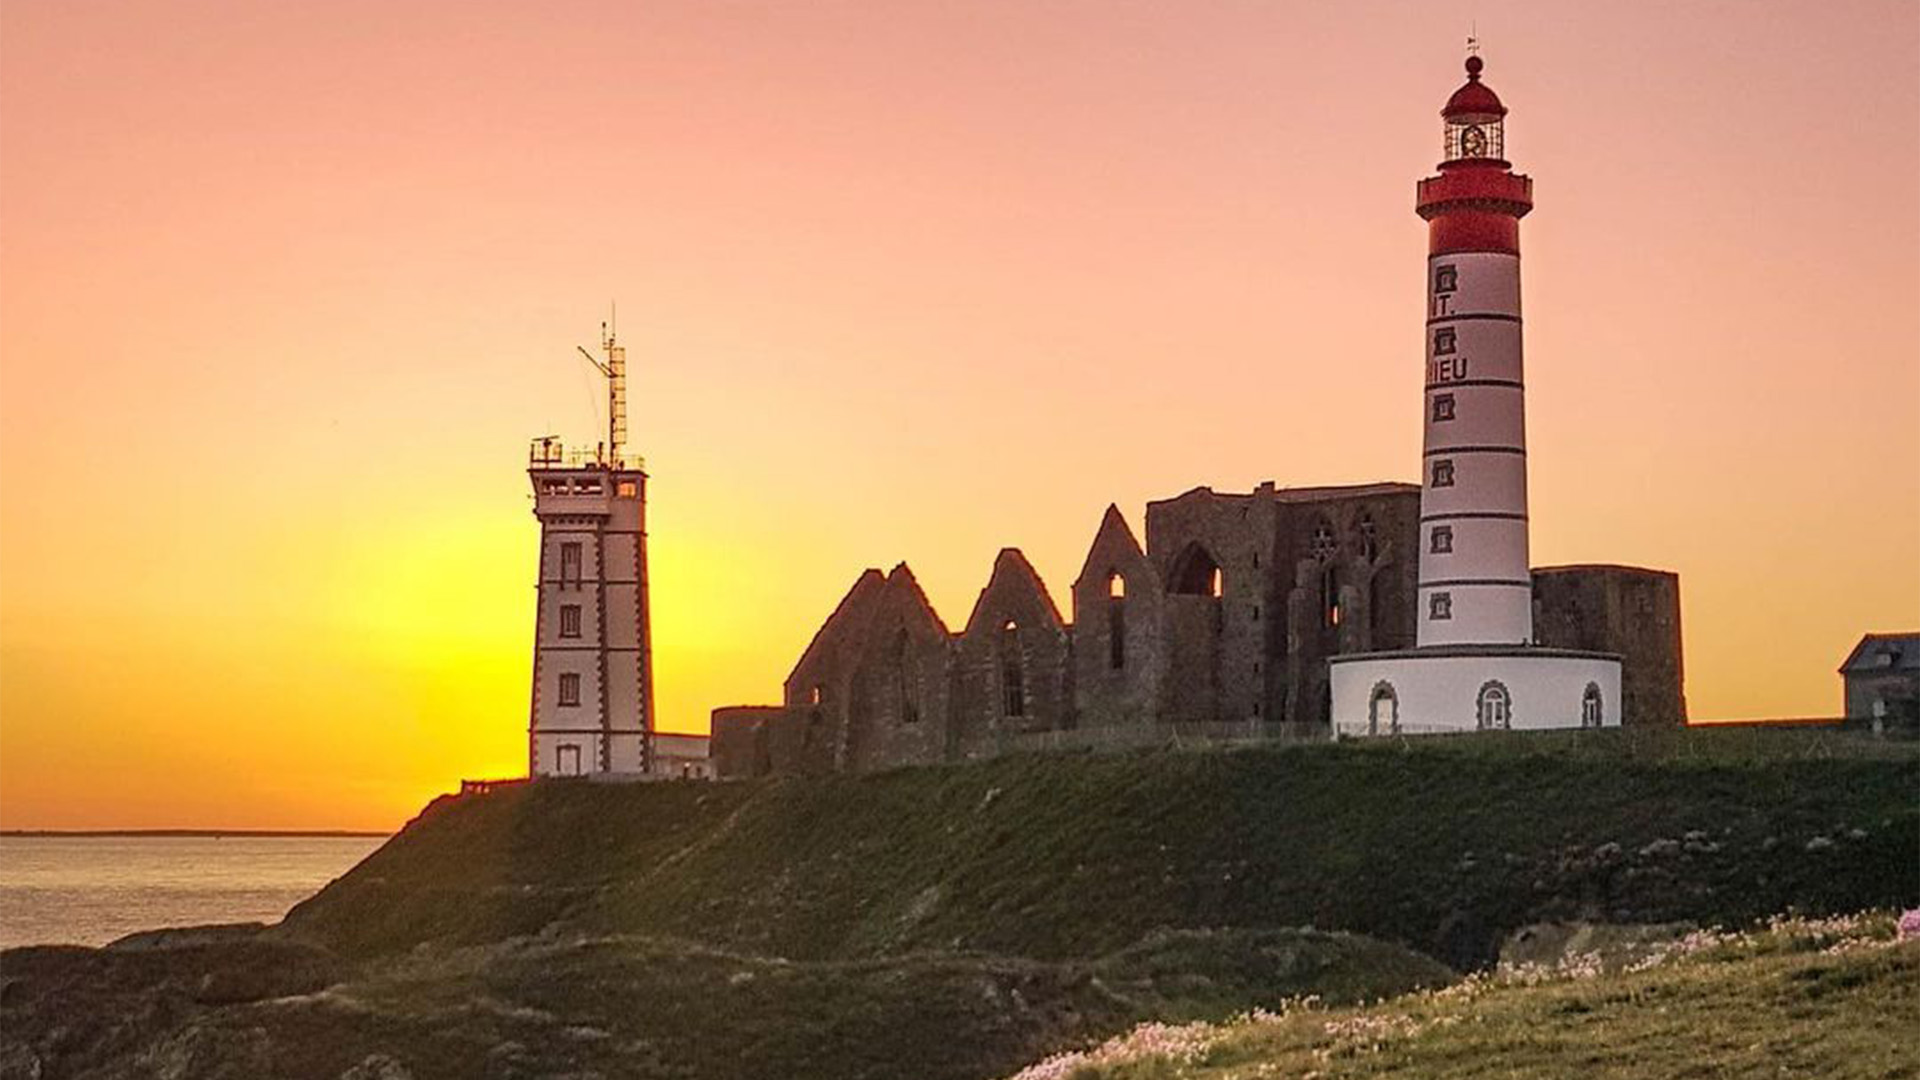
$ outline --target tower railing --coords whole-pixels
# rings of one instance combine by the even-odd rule
[[[609,455],[603,442],[590,447],[569,447],[556,437],[543,437],[530,441],[528,464],[530,470],[601,468],[616,471],[645,471],[644,458],[638,455]]]

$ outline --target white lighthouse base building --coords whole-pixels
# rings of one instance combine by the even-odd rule
[[[1611,654],[1526,646],[1458,645],[1330,657],[1331,718],[1336,735],[1434,734],[1478,731],[1620,726],[1621,722],[1621,658]]]

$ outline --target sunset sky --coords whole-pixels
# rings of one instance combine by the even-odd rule
[[[1425,229],[1412,212],[1414,184],[1440,157],[1439,106],[1459,82],[1466,30],[1477,19],[1488,81],[1509,105],[1508,155],[1537,185],[1524,229],[1534,563],[1641,563],[1681,574],[1688,702],[1696,719],[1834,714],[1838,665],[1861,632],[1920,627],[1920,12],[1911,1],[1615,3],[703,3],[7,0],[0,8],[0,827],[393,827],[458,780],[524,770],[536,534],[524,468],[529,437],[596,438],[597,380],[578,354],[615,300],[634,375],[632,429],[649,465],[658,699],[663,727],[703,731],[713,706],[776,700],[785,671],[860,568],[909,561],[950,627],[962,623],[999,547],[1023,547],[1061,602],[1109,501],[1140,529],[1144,502],[1190,489],[1416,479]]]

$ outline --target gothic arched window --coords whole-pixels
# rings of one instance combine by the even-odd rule
[[[1187,546],[1174,561],[1170,591],[1177,594],[1219,597],[1223,594],[1223,577],[1219,563],[1204,546],[1195,541]]]
[[[1020,718],[1026,716],[1026,702],[1023,658],[1018,635],[1018,625],[1009,618],[1002,627],[1000,645],[1001,680],[1003,715],[1009,718]]]
[[[1399,730],[1397,693],[1391,683],[1383,680],[1376,683],[1370,694],[1368,720],[1368,735],[1397,734]]]
[[[1491,680],[1482,685],[1479,691],[1476,710],[1477,726],[1480,730],[1505,730],[1511,727],[1511,699],[1507,688],[1498,680]]]
[[[1309,551],[1313,558],[1323,562],[1331,559],[1337,550],[1338,543],[1330,523],[1324,518],[1317,523],[1309,540]]]
[[[896,636],[894,661],[897,699],[899,703],[901,723],[916,724],[921,719],[916,682],[913,670],[909,636],[906,630],[902,628]]]
[[[1588,682],[1583,693],[1581,709],[1581,726],[1597,728],[1603,726],[1604,708],[1602,692],[1597,683]]]

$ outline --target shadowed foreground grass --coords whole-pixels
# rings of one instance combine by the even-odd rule
[[[837,962],[793,962],[725,953],[677,942],[625,937],[552,937],[438,949],[349,965],[311,947],[261,940],[135,951],[65,947],[19,949],[0,956],[0,1080],[86,1076],[92,1080],[253,1080],[530,1080],[541,1077],[605,1080],[761,1080],[778,1077],[848,1080],[976,1080],[1008,1071],[1056,1048],[1106,1036],[1149,1018],[1211,1018],[1309,993],[1348,1003],[1450,983],[1455,974],[1420,954],[1368,939],[1309,931],[1166,933],[1096,961],[1059,963],[1004,957],[935,955]]]
[[[1463,969],[1490,963],[1507,933],[1538,922],[1742,924],[1791,909],[1825,914],[1912,902],[1920,888],[1920,748],[1829,732],[1648,729],[1445,737],[1353,743],[1022,756],[959,766],[785,780],[629,785],[559,782],[439,801],[351,873],[290,913],[286,929],[347,957],[392,954],[428,942],[467,945],[566,928],[591,934],[672,937],[756,955],[827,961],[945,950],[1056,959],[1103,955],[1160,928],[1321,927],[1396,941]]]
[[[1681,944],[1700,952],[1643,960],[1640,967],[1607,971],[1594,956],[1575,957],[1553,968],[1508,969],[1442,989],[1387,999],[1366,1008],[1324,1009],[1310,1003],[1217,1025],[1147,1026],[1089,1053],[1065,1054],[1020,1072],[1018,1080],[1248,1080],[1264,1078],[1416,1077],[1435,1080],[1520,1076],[1604,1078],[1682,1077],[1920,1077],[1920,939],[1894,943],[1890,915],[1854,919],[1789,921],[1776,929],[1743,936],[1696,935]]]

